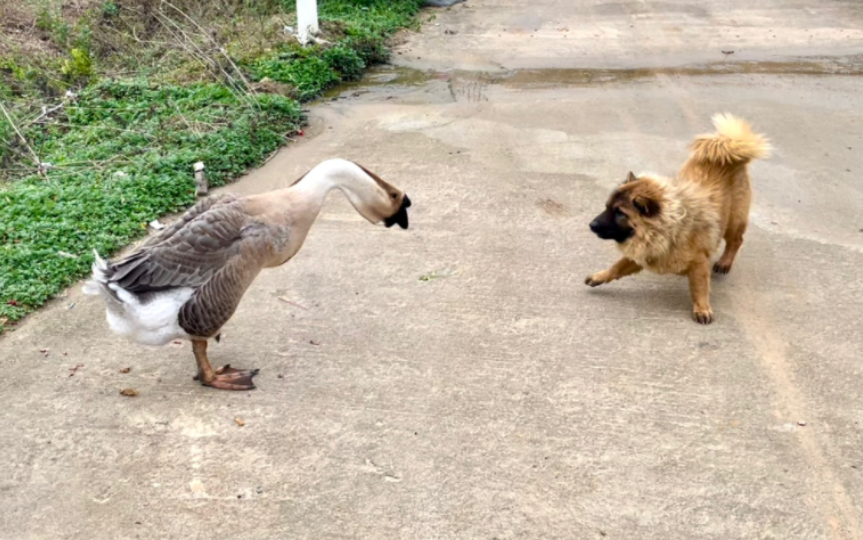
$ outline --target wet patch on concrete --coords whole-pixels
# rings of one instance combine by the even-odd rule
[[[811,57],[804,59],[789,59],[773,61],[725,61],[681,67],[662,67],[619,69],[585,68],[563,69],[536,69],[485,71],[454,70],[450,71],[426,71],[407,67],[383,66],[372,70],[363,80],[344,85],[324,95],[322,99],[329,100],[344,99],[369,94],[373,97],[381,93],[391,93],[396,89],[416,89],[430,82],[446,82],[452,101],[474,103],[488,101],[487,88],[492,85],[499,85],[506,88],[523,89],[568,86],[585,86],[634,82],[664,77],[692,77],[749,74],[768,75],[821,76],[863,76],[863,55],[841,57]]]

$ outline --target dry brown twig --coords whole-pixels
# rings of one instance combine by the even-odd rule
[[[26,146],[33,158],[36,166],[41,168],[42,163],[38,156],[29,144],[27,140],[20,131],[10,115],[6,108],[0,100],[0,108],[5,116],[7,120],[23,143]]]
[[[162,0],[163,4],[167,5],[179,13],[192,24],[214,45],[218,51],[232,66],[240,79],[241,79],[249,93],[254,94],[255,92],[253,88],[240,69],[229,56],[223,46],[217,42],[191,17],[167,0]]]
[[[169,33],[171,33],[180,45],[180,47],[197,59],[204,67],[220,71],[231,84],[225,86],[242,102],[248,107],[252,108],[256,105],[245,94],[235,91],[234,87],[237,83],[234,77],[224,69],[221,63],[212,58],[204,51],[197,44],[184,30],[179,24],[164,13],[156,12],[155,15]]]

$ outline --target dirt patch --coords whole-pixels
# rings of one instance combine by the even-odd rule
[[[46,54],[55,54],[59,51],[52,42],[50,34],[46,29],[49,20],[53,23],[66,25],[71,28],[86,14],[87,10],[99,4],[96,0],[57,1],[39,2],[29,0],[14,2],[7,2],[0,6],[0,55],[41,53]]]

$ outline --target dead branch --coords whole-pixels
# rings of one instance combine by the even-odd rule
[[[246,87],[247,91],[252,94],[256,94],[249,81],[245,78],[240,69],[234,62],[227,53],[227,51],[207,33],[205,29],[203,28],[192,18],[173,4],[166,0],[162,0],[162,3],[167,5],[179,13],[196,27],[205,38],[209,40],[214,45],[218,51],[231,65]]]
[[[0,108],[8,121],[25,146],[26,146],[33,158],[34,162],[37,167],[41,167],[41,161],[38,156],[29,144],[27,140],[20,131],[17,126],[12,119],[6,108],[0,100]]]

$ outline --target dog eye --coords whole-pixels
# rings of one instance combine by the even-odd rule
[[[614,215],[617,217],[621,217],[626,215],[618,208],[615,208],[614,211]]]

